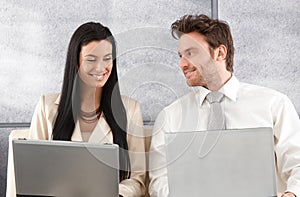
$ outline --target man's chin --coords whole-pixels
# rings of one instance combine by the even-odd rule
[[[186,82],[189,87],[193,87],[200,86],[206,87],[206,85],[198,82],[186,79]]]
[[[186,81],[187,85],[190,87],[199,86],[197,84],[191,81],[187,80]]]

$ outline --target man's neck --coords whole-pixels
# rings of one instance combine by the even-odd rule
[[[231,78],[232,77],[232,73],[228,71],[225,72],[218,75],[214,75],[216,76],[212,79],[211,79],[209,83],[207,83],[207,87],[206,88],[212,91],[217,91],[221,89]]]

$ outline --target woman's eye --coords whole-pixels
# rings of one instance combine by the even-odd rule
[[[93,59],[87,59],[88,62],[95,62],[97,60]]]
[[[110,57],[106,57],[102,60],[106,61],[110,61],[112,58]]]

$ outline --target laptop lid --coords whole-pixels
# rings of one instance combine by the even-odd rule
[[[59,196],[118,196],[119,180],[119,149],[117,145],[109,144],[95,144],[80,142],[56,141],[30,140],[13,140],[13,150],[15,171],[16,191],[18,195]]]
[[[170,196],[174,197],[191,196],[189,197],[202,196],[209,196],[213,197],[218,196],[241,196],[245,197],[262,196],[277,196],[274,152],[273,141],[273,132],[271,128],[253,128],[249,129],[240,129],[213,131],[205,131],[185,132],[165,133],[167,145],[166,147],[168,176]]]

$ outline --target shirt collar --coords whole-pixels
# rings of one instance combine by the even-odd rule
[[[195,93],[196,97],[196,100],[200,102],[200,105],[202,105],[208,93],[211,92],[211,91],[206,88],[205,88],[201,86],[197,86],[199,87],[194,87],[193,89]]]
[[[233,75],[232,76],[224,85],[224,86],[218,91],[222,93],[231,100],[235,102],[237,99],[237,95],[239,87],[239,82],[237,78]]]
[[[237,94],[239,87],[239,82],[237,78],[233,75],[232,76],[222,87],[218,92],[219,92],[223,93],[226,97],[235,102],[237,99]],[[200,86],[194,88],[194,92],[196,93],[197,100],[200,101],[200,105],[202,105],[208,93],[212,92],[206,88]]]

